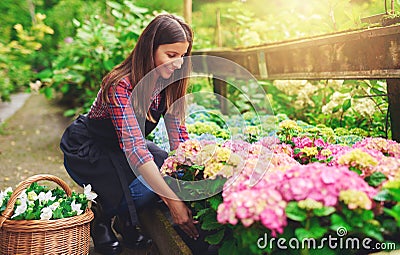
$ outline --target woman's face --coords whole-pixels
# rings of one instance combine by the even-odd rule
[[[172,74],[176,69],[180,69],[183,63],[183,57],[187,51],[189,46],[189,42],[178,42],[176,43],[159,45],[155,53],[154,60],[157,68],[157,72],[162,78],[166,79],[170,78]]]

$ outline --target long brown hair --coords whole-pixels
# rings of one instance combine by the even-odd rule
[[[160,14],[153,19],[142,32],[134,48],[127,58],[120,64],[114,67],[102,80],[102,95],[103,102],[110,102],[108,95],[111,86],[113,90],[113,96],[115,93],[115,87],[123,78],[127,77],[135,90],[133,96],[134,109],[148,109],[148,102],[142,98],[150,99],[152,93],[155,85],[155,81],[151,84],[141,85],[135,88],[146,75],[153,75],[151,71],[155,68],[154,55],[159,45],[188,41],[189,46],[185,56],[190,56],[193,42],[193,32],[189,25],[175,16],[168,14]],[[177,100],[186,94],[189,80],[188,79],[191,64],[190,58],[186,58],[180,70],[176,70],[170,79],[173,83],[165,88],[166,106],[168,113],[172,110],[172,104],[174,114],[184,123],[185,107],[184,100]],[[155,122],[148,110],[145,114],[147,119]],[[150,78],[146,77],[147,81],[154,81]],[[111,100],[116,104],[114,96]],[[136,99],[134,95],[142,96]]]

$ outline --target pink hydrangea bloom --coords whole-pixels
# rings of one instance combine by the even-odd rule
[[[259,144],[267,148],[268,150],[273,151],[277,146],[280,142],[279,138],[271,136],[269,137],[264,137],[262,138],[254,144]]]
[[[232,152],[237,153],[244,150],[244,151],[248,151],[251,144],[245,141],[241,140],[228,140],[230,141],[226,141],[222,146],[222,147],[226,147],[230,149],[231,149]]]
[[[278,145],[277,145],[275,149],[274,148],[274,152],[278,154],[282,154],[282,153],[286,154],[291,157],[295,156],[294,155],[293,149],[290,145],[283,143]]]
[[[182,143],[180,143],[178,148],[176,151],[176,158],[178,162],[178,163],[190,166],[194,164],[195,160],[195,157],[197,154],[201,149],[201,145],[199,141],[195,140],[189,140]]]
[[[314,146],[316,146],[320,148],[326,148],[328,144],[329,143],[326,143],[323,139],[319,138],[314,141]]]
[[[376,166],[372,167],[370,175],[374,172],[380,172],[384,174],[388,179],[388,180],[392,180],[394,179],[396,175],[400,174],[400,158],[390,157],[383,157],[378,163]]]
[[[251,169],[255,165],[251,157],[245,165],[246,169],[234,180],[227,180],[222,194],[223,202],[219,207],[217,220],[221,223],[227,223],[235,225],[240,222],[245,226],[249,226],[255,222],[259,221],[267,228],[271,230],[273,235],[277,233],[282,233],[287,223],[287,218],[285,212],[285,208],[288,202],[293,201],[299,201],[307,199],[312,199],[326,206],[338,206],[340,192],[351,189],[364,192],[372,204],[372,198],[376,195],[377,191],[371,187],[356,173],[343,166],[330,166],[320,163],[313,163],[306,165],[292,164],[288,170],[284,171],[276,171],[276,167],[274,167],[264,174],[261,180],[254,185],[250,185]]]
[[[313,141],[308,137],[293,137],[292,140],[297,148],[312,147],[313,145]]]
[[[382,153],[393,157],[400,158],[400,144],[395,141],[377,137],[378,138],[371,137],[367,137],[353,145],[353,148],[364,148],[366,149],[378,151]]]
[[[326,206],[335,206],[337,203],[337,199],[341,190],[353,189],[363,191],[371,198],[376,194],[376,190],[368,185],[358,174],[352,171],[349,171],[347,167],[332,167],[319,163],[314,163],[306,165],[295,166],[288,170],[284,174],[284,179],[282,182],[280,190],[286,201],[297,200],[303,200],[307,198],[311,198],[322,203]]]

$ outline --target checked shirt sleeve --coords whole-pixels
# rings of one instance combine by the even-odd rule
[[[169,113],[165,114],[164,119],[168,136],[169,138],[170,149],[171,151],[177,149],[179,145],[179,143],[183,142],[190,139],[189,138],[188,133],[185,126],[181,124],[178,118],[173,115]]]
[[[145,163],[153,160],[152,154],[148,151],[145,140],[141,131],[135,114],[132,107],[130,99],[131,92],[129,90],[130,84],[123,80],[116,86],[115,97],[117,104],[116,104],[111,100],[113,91],[110,87],[108,95],[110,99],[109,105],[111,118],[118,136],[121,149],[124,151],[131,165],[135,169]]]

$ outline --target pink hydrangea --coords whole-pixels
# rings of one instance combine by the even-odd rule
[[[328,142],[327,144],[323,139],[319,138],[315,140],[314,141],[314,146],[321,148],[326,148],[328,146]]]
[[[273,151],[277,146],[280,142],[279,138],[272,136],[268,136],[270,137],[264,137],[260,139],[254,144],[259,144],[267,148],[268,150]]]
[[[241,151],[248,151],[251,144],[245,141],[241,140],[228,140],[230,141],[226,141],[222,146],[222,147],[226,147],[230,149],[232,152],[237,153]]]
[[[330,145],[329,143],[325,142],[322,138],[318,138],[313,140],[308,137],[295,137],[291,139],[294,144],[293,149],[293,155],[290,155],[303,164],[306,164],[312,162],[316,159],[320,161],[324,161],[333,156],[333,152],[329,149]]]
[[[371,198],[376,194],[376,190],[368,185],[357,173],[351,171],[346,167],[332,167],[319,163],[314,163],[306,165],[295,166],[285,172],[284,173],[284,178],[282,181],[280,190],[283,196],[286,201],[296,200],[297,201],[309,198],[322,203],[326,206],[335,206],[337,203],[337,199],[341,190],[346,190],[351,189],[363,191]]]
[[[182,143],[180,143],[178,148],[176,151],[176,158],[179,164],[181,164],[189,166],[193,165],[195,161],[195,157],[197,154],[201,149],[201,145],[199,141],[195,140],[189,140]]]
[[[325,148],[328,149],[332,152],[332,155],[335,159],[338,155],[342,155],[348,151],[351,150],[351,147],[344,145],[334,144],[330,144]]]
[[[366,149],[378,151],[386,155],[392,156],[393,157],[400,158],[400,144],[395,141],[377,137],[378,138],[371,137],[367,137],[353,145],[353,148],[364,148]]]
[[[378,163],[376,166],[372,167],[371,172],[369,175],[373,173],[374,172],[380,172],[384,174],[388,179],[388,180],[392,180],[394,179],[396,175],[400,174],[400,158],[390,157],[383,157]]]
[[[178,162],[175,156],[169,156],[164,162],[160,170],[163,175],[170,175],[177,170]]]
[[[282,233],[287,223],[285,212],[286,203],[283,199],[281,194],[270,182],[279,183],[281,172],[275,172],[273,173],[266,173],[265,178],[264,178],[253,186],[249,184],[248,176],[239,176],[239,178],[229,186],[227,182],[222,194],[223,198],[223,203],[219,205],[217,217],[218,222],[223,223],[236,224],[240,221],[244,226],[248,227],[255,222],[259,221],[266,227],[272,230],[273,236],[277,232]]]
[[[286,166],[288,167],[296,165],[300,165],[301,164],[294,159],[286,154],[280,153],[278,154],[274,154],[272,158],[271,162],[274,167],[282,166]]]
[[[219,205],[217,218],[219,223],[227,223],[235,225],[240,221],[245,227],[249,226],[255,222],[260,222],[267,228],[271,230],[273,235],[277,233],[282,233],[287,223],[287,218],[285,212],[285,208],[288,202],[293,201],[299,201],[307,199],[312,199],[326,206],[338,206],[340,191],[353,190],[365,192],[372,204],[372,198],[376,195],[377,191],[371,187],[356,173],[343,166],[330,166],[320,163],[313,163],[306,165],[293,164],[287,171],[276,171],[274,167],[264,174],[258,183],[251,185],[250,181],[251,175],[254,164],[251,157],[246,164],[245,169],[240,176],[237,176],[235,180],[228,180],[222,193],[223,203]]]
[[[277,145],[275,149],[274,150],[275,153],[278,154],[282,154],[282,153],[286,154],[291,157],[295,156],[294,155],[293,149],[290,145],[283,143],[278,145]]]
[[[393,176],[397,172],[395,167],[397,164],[396,158],[388,159],[382,152],[375,149],[369,149],[365,147],[359,146],[361,147],[351,148],[347,150],[343,150],[337,153],[330,163],[330,165],[336,166],[340,166],[353,167],[361,171],[360,176],[364,178],[369,176],[375,172],[381,172],[388,176]]]
[[[313,141],[308,137],[293,137],[292,140],[295,145],[295,147],[300,148],[308,147],[312,147],[313,145]]]

